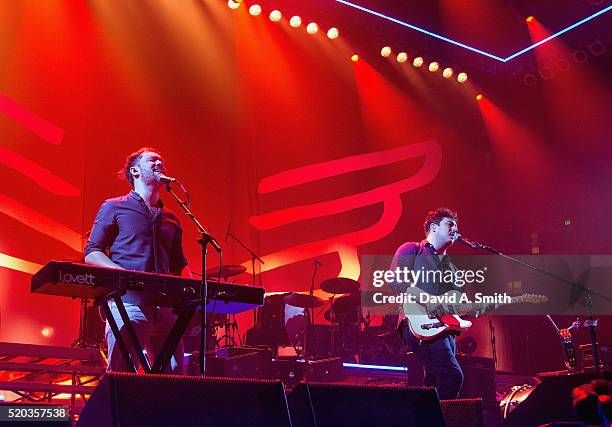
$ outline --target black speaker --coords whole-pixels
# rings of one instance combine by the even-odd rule
[[[259,426],[263,427],[276,426],[291,426],[284,390],[281,382],[275,381],[205,377],[194,377],[167,375],[148,375],[125,373],[108,373],[102,380],[83,409],[77,427],[122,426],[138,427],[171,426]]]
[[[493,359],[485,357],[478,357],[466,355],[457,355],[457,359],[461,367],[464,374],[464,381],[459,395],[459,399],[481,398],[486,402],[496,402],[495,366]]]
[[[482,398],[475,398],[471,399],[441,400],[441,406],[447,427],[485,427],[483,405]]]
[[[445,423],[437,394],[433,388],[425,388],[361,385],[313,383],[301,383],[289,394],[288,400],[293,427],[369,427],[373,426],[398,427],[422,426],[433,427],[444,427]]]
[[[513,398],[509,400],[506,417],[500,424],[504,427],[535,427],[550,423],[569,422],[575,422],[579,421],[574,413],[571,393],[572,389],[580,385],[588,383],[593,379],[600,378],[602,374],[608,381],[612,380],[612,372],[606,371],[601,374],[591,373],[540,375],[541,383],[532,388],[524,388],[514,394]]]

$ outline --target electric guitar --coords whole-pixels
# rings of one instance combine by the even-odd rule
[[[487,311],[505,305],[519,303],[543,303],[547,301],[547,297],[543,295],[525,294],[515,297],[509,297],[510,301],[497,303],[454,303],[454,301],[460,301],[462,293],[456,290],[453,290],[439,296],[429,296],[435,302],[440,302],[439,308],[434,312],[428,312],[427,307],[416,302],[406,302],[404,305],[404,310],[410,331],[418,338],[425,341],[434,339],[443,333],[451,331],[461,332],[466,330],[473,324],[470,321],[462,319],[460,315],[482,310]],[[445,301],[453,301],[453,304],[446,304]]]

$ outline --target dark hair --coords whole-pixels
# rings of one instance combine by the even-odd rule
[[[426,217],[423,226],[426,235],[430,230],[430,226],[434,223],[439,225],[443,218],[451,218],[452,220],[457,221],[458,217],[457,213],[445,207],[440,207],[436,209],[429,212]]]
[[[157,153],[161,155],[158,150],[152,147],[143,147],[138,150],[132,153],[126,158],[124,168],[117,173],[120,179],[125,179],[134,187],[134,180],[132,174],[130,173],[130,169],[139,162],[142,156],[146,152],[153,152]]]

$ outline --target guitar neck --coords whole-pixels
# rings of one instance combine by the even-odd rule
[[[487,311],[493,308],[497,308],[501,306],[524,302],[526,300],[522,295],[517,297],[511,297],[511,300],[507,302],[491,303],[468,303],[454,304],[448,307],[450,313],[458,315],[462,315],[481,310]]]

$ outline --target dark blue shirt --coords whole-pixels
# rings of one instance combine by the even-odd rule
[[[447,270],[455,271],[456,267],[452,263],[448,255],[444,255],[438,256],[436,249],[426,240],[419,242],[408,242],[399,247],[394,256],[390,269],[395,270],[398,266],[401,270],[405,267],[411,270],[418,271],[439,271],[443,272]],[[442,281],[437,280],[433,281],[419,281],[414,285],[431,295],[440,295],[451,290],[461,290],[453,284]],[[409,284],[403,283],[395,283],[391,285],[394,291],[398,293],[404,292],[408,288]]]
[[[105,252],[113,262],[126,269],[133,270],[166,274],[173,273],[179,273],[187,264],[182,247],[182,227],[175,214],[163,208],[161,201],[157,209],[152,213],[138,193],[131,191],[127,195],[107,200],[103,202],[97,214],[89,239],[85,248],[85,255],[95,251]]]

